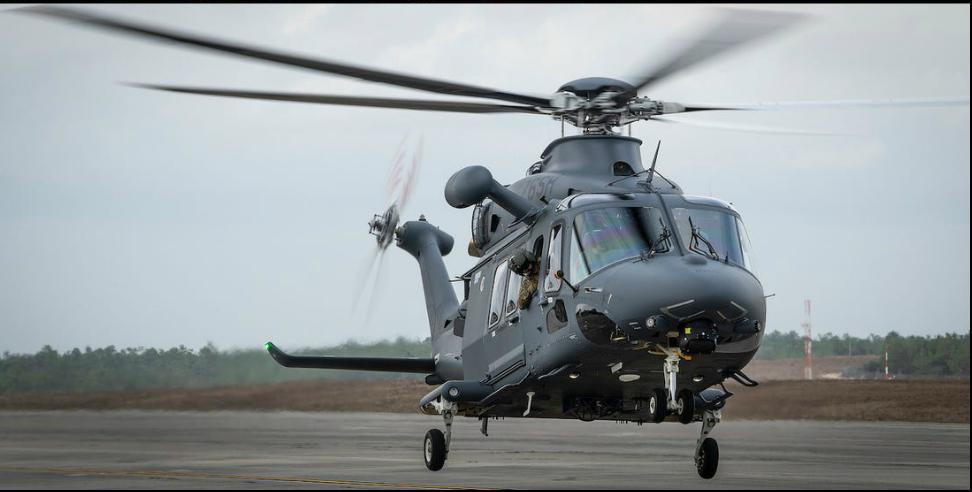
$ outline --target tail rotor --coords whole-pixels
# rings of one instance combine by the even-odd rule
[[[395,233],[401,217],[414,189],[420,167],[423,140],[420,136],[415,139],[404,138],[400,144],[389,169],[384,191],[387,198],[385,211],[376,215],[368,222],[369,232],[375,238],[376,246],[368,255],[352,301],[352,312],[357,313],[362,309],[366,309],[366,317],[370,318],[371,309],[366,308],[373,300],[379,297],[383,276],[384,256],[385,252],[395,239]]]

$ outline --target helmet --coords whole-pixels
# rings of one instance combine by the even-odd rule
[[[518,275],[525,276],[533,273],[536,262],[536,258],[533,253],[525,249],[518,249],[509,260],[509,265],[511,270]]]

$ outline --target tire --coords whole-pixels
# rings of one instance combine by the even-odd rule
[[[655,423],[661,423],[666,417],[668,412],[667,405],[667,392],[663,389],[655,389],[649,398],[648,407],[649,419]]]
[[[678,419],[681,424],[689,424],[693,422],[695,414],[695,396],[689,389],[684,389],[678,392],[677,402],[679,408]]]
[[[699,476],[704,479],[710,479],[714,477],[718,469],[719,451],[716,440],[712,438],[706,438],[703,442],[696,457],[696,465]]]
[[[423,446],[423,454],[426,467],[431,471],[439,471],[443,466],[446,459],[446,450],[444,434],[438,429],[430,429],[425,436]]]

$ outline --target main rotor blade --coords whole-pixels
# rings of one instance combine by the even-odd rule
[[[810,109],[854,108],[859,107],[929,107],[969,105],[970,100],[967,96],[963,98],[933,98],[911,99],[879,99],[800,101],[769,102],[757,103],[702,104],[685,105],[685,112],[694,111],[743,110],[756,110],[760,111]]]
[[[723,54],[733,49],[793,25],[806,17],[800,14],[730,9],[720,9],[721,17],[695,40],[672,55],[667,60],[641,76],[632,83],[633,88],[616,96],[614,100],[623,101],[637,95],[638,91],[691,66]]]
[[[678,124],[712,129],[755,133],[789,135],[816,136],[841,136],[841,134],[828,132],[818,132],[812,131],[769,127],[731,123],[713,122],[706,122],[691,120],[673,119],[655,116],[647,120],[672,124]]]
[[[534,106],[549,107],[549,99],[502,91],[470,85],[367,68],[326,60],[288,54],[167,29],[70,8],[46,6],[35,6],[17,9],[13,11],[40,15],[78,22],[103,29],[216,51],[256,59],[369,81],[443,94],[493,99]]]
[[[530,106],[506,105],[481,103],[370,97],[362,97],[316,94],[252,91],[144,84],[133,83],[129,86],[173,92],[215,96],[322,104],[434,111],[473,113],[522,113],[545,114]]]

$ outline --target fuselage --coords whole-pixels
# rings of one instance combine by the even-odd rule
[[[444,332],[436,342],[437,355],[447,379],[482,382],[501,394],[506,387],[509,395],[491,402],[488,409],[471,405],[459,406],[468,415],[514,416],[523,414],[525,393],[534,392],[530,417],[576,417],[578,401],[610,408],[596,418],[639,420],[640,404],[655,388],[664,387],[662,372],[663,348],[684,354],[678,376],[678,386],[698,392],[723,381],[731,371],[742,369],[754,355],[765,327],[765,303],[762,287],[754,272],[748,241],[739,213],[722,200],[683,194],[676,184],[655,174],[650,184],[641,164],[638,139],[613,136],[582,136],[556,140],[544,154],[546,161],[508,189],[544,206],[534,221],[519,221],[494,204],[483,203],[474,214],[472,252],[482,254],[479,263],[464,274],[463,325],[461,336]],[[538,287],[529,306],[521,310],[515,301],[524,279],[509,270],[508,259],[520,248],[536,253],[540,269]],[[566,145],[571,162],[555,161],[557,145]]]

